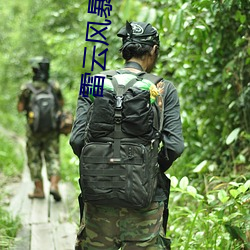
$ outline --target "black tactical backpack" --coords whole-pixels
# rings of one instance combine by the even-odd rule
[[[106,75],[106,80],[112,83],[113,90],[103,88],[103,97],[95,97],[88,113],[87,122],[85,133],[85,145],[82,150],[80,158],[80,184],[83,200],[92,204],[107,205],[122,207],[138,208],[145,208],[151,203],[156,191],[157,181],[159,170],[157,160],[161,126],[160,113],[158,106],[150,101],[150,90],[143,89],[138,87],[145,80],[154,85],[161,81],[162,78],[143,72],[139,74],[132,74],[133,78],[120,85],[121,77],[117,80],[119,75],[126,78],[124,72],[107,71],[100,73]]]
[[[48,87],[45,89],[40,88],[38,89],[36,88],[31,84],[26,85],[31,92],[31,97],[29,105],[29,108],[27,116],[28,119],[28,123],[31,129],[34,133],[44,133],[52,131],[57,129],[58,125],[58,102],[56,97],[54,93],[53,92],[51,83],[48,83]]]

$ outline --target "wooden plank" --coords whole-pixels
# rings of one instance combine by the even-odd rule
[[[59,190],[61,194],[62,198],[62,202],[55,202],[52,196],[50,199],[51,199],[50,204],[50,221],[53,222],[65,222],[69,220],[69,219],[72,215],[72,210],[76,204],[74,203],[76,202],[75,191],[73,185],[69,183],[65,183],[61,182],[60,184],[59,182]]]
[[[48,214],[49,210],[48,201],[49,200],[47,196],[45,199],[33,199],[32,207],[30,213],[31,211],[30,222],[32,224],[44,223],[48,222]]]
[[[23,200],[22,206],[19,213],[19,218],[20,216],[23,225],[29,224],[30,222],[30,218],[31,214],[30,213],[32,205],[32,200],[28,198],[28,193],[33,191],[33,185],[29,185],[25,184],[27,192],[24,195],[24,197],[21,197],[19,198]]]
[[[34,224],[32,225],[31,234],[31,250],[55,250],[53,236],[53,232],[51,224],[47,223],[42,223],[44,224]]]
[[[65,183],[61,182],[59,185],[61,196],[62,194],[62,202],[57,202],[51,201],[50,206],[50,220],[53,225],[53,229],[54,239],[56,250],[70,250],[74,249],[74,247],[77,231],[77,227],[76,223],[69,223],[69,222],[75,214],[72,213],[77,203],[76,195],[74,187],[71,183]],[[76,216],[72,221],[76,220]]]
[[[14,242],[14,244],[11,248],[11,250],[29,250],[30,248],[31,229],[31,226],[29,225],[24,225],[18,232]]]
[[[24,191],[21,198],[19,195],[19,199],[22,200],[22,205],[21,207],[18,215],[21,219],[23,224],[29,224],[30,220],[30,213],[32,204],[32,200],[28,198],[28,194],[32,192],[34,188],[34,186],[32,182],[23,182],[22,184],[25,188],[24,187]]]
[[[33,186],[31,182],[23,182],[19,184],[12,187],[12,193],[14,193],[14,195],[11,200],[9,207],[9,209],[14,217],[18,215],[19,217],[25,221],[30,220],[26,217],[29,217],[31,204],[31,200],[28,199],[28,193],[32,191],[33,190]]]
[[[78,207],[78,201],[76,191],[73,185],[74,184],[67,182],[69,183],[62,183],[62,188],[64,200],[65,205],[68,210],[71,211],[74,206],[77,205]]]
[[[21,184],[13,185],[11,187],[13,196],[10,203],[9,208],[9,209],[14,217],[18,215],[21,208],[22,207],[23,199],[21,199],[19,198],[24,197],[25,190],[25,186]]]
[[[64,202],[66,207],[69,214],[69,217],[71,221],[76,222],[78,223],[79,219],[79,210],[78,197],[78,193],[80,193],[76,191],[74,186],[73,185],[73,184],[68,182],[68,183],[65,184],[65,197],[67,197]]]
[[[63,200],[60,202],[55,202],[53,198],[49,193],[50,183],[47,179],[46,170],[44,166],[42,173],[44,183],[45,199],[29,199],[27,194],[33,191],[34,185],[30,178],[29,172],[27,166],[26,166],[24,170],[21,183],[11,186],[10,193],[16,192],[15,193],[11,200],[9,208],[13,216],[19,216],[22,222],[22,227],[18,233],[13,248],[10,250],[70,250],[74,249],[75,238],[76,238],[77,227],[76,223],[71,223],[68,221],[78,221],[78,207],[76,193],[74,187],[71,183],[66,183],[60,182],[59,187]],[[76,211],[76,214],[75,214],[71,211]]]
[[[50,197],[50,208],[49,221],[52,222],[58,222],[62,223],[63,222],[68,221],[69,214],[68,214],[67,210],[63,201],[59,202],[55,202],[53,198],[54,197]]]
[[[63,222],[65,223],[53,223],[53,233],[55,246],[55,250],[73,250],[74,248],[75,241],[76,237],[76,227],[74,224],[67,222]]]
[[[25,182],[32,182],[31,179],[29,169],[27,163],[26,164],[25,163],[23,171],[22,176],[22,181]],[[28,159],[24,160],[27,162],[27,160]],[[24,155],[26,156],[26,154]],[[26,158],[28,157],[24,157]]]

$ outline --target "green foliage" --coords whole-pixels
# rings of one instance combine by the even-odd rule
[[[247,30],[247,25],[236,21],[231,17],[248,11],[221,6],[213,5],[207,1],[196,1],[190,2],[186,1],[176,13],[175,17],[170,30],[171,37],[169,46],[170,52],[166,58],[169,67],[167,70],[178,85],[181,92],[182,115],[184,128],[184,134],[186,139],[186,151],[181,162],[191,162],[196,165],[203,160],[211,160],[218,164],[218,173],[225,169],[223,165],[231,165],[232,159],[226,143],[227,136],[237,127],[245,127],[242,117],[242,111],[240,105],[240,96],[246,80],[241,76],[242,72],[249,75],[249,70],[241,63],[237,63],[237,61],[244,62],[246,56],[241,55],[243,47],[246,49],[246,43],[242,44],[236,42],[241,34],[245,34]],[[247,144],[246,140],[239,142],[244,149]],[[183,19],[180,14],[181,9],[185,9],[185,15]],[[235,152],[236,148],[233,148],[234,154],[239,154],[239,151]],[[223,12],[219,8],[226,8]],[[246,156],[249,158],[249,152]],[[241,29],[238,28],[243,25]]]
[[[74,155],[72,149],[68,146],[69,142],[69,136],[61,136],[60,139],[60,146],[61,166],[61,171],[63,180],[73,183],[76,189],[79,189],[78,183],[79,175],[78,167],[79,165],[79,161],[77,157],[77,156]]]
[[[7,211],[0,207],[0,249],[10,249],[11,245],[13,242],[17,232],[20,226],[20,221],[17,219],[10,216]]]
[[[22,172],[24,162],[23,153],[24,153],[22,149],[20,144],[17,143],[17,139],[15,138],[11,139],[11,137],[7,137],[2,135],[0,135],[0,142],[1,140],[0,147],[0,173],[2,173],[7,176],[11,177],[12,176],[20,176]],[[0,126],[0,130],[2,130]]]
[[[21,225],[18,217],[14,217],[10,215],[6,208],[6,202],[8,199],[8,195],[3,188],[3,187],[7,185],[9,180],[13,181],[14,179],[15,178],[10,178],[3,175],[2,171],[0,169],[0,191],[1,189],[0,198],[0,249],[6,250],[11,249],[11,246],[14,241],[17,232]]]
[[[6,204],[4,202],[6,194],[3,192],[3,188],[7,183],[9,181],[13,181],[16,177],[20,177],[22,172],[24,163],[23,152],[22,148],[18,141],[17,137],[13,134],[9,135],[7,130],[3,129],[0,125],[0,139],[1,143],[0,144],[0,188],[1,192],[0,197],[0,249],[10,249],[10,245],[14,240],[17,231],[20,226],[20,222],[18,218],[12,218],[11,216],[5,209]],[[8,180],[6,183],[6,179]]]
[[[248,0],[178,0],[174,1],[158,0],[152,1],[123,0],[111,2],[113,8],[110,19],[112,23],[105,34],[108,42],[107,69],[122,67],[122,60],[118,52],[121,42],[116,36],[117,31],[123,26],[126,20],[145,21],[151,22],[159,31],[161,41],[159,61],[154,72],[173,82],[177,88],[180,98],[183,127],[186,148],[183,154],[169,171],[172,176],[172,183],[171,206],[169,235],[173,238],[173,246],[177,249],[240,249],[241,244],[246,244],[244,237],[245,229],[243,219],[248,213],[246,208],[249,203],[248,193],[250,189],[245,190],[249,177],[250,163],[250,83],[250,42],[249,31],[250,9]],[[22,135],[24,131],[25,118],[16,112],[16,100],[21,84],[31,79],[31,70],[27,59],[42,54],[52,59],[51,68],[51,77],[58,80],[62,88],[66,101],[66,109],[75,111],[81,76],[84,72],[90,72],[91,59],[93,45],[97,46],[98,51],[107,47],[97,43],[85,42],[87,21],[101,21],[96,16],[87,12],[87,2],[82,0],[62,1],[49,0],[43,1],[24,0],[0,1],[0,39],[1,43],[0,52],[0,125]],[[63,179],[71,181],[77,188],[78,170],[78,161],[73,154],[68,142],[69,137],[61,137],[62,175]],[[11,175],[16,171],[20,172],[22,157],[16,150],[16,145],[6,137],[1,136],[3,142],[0,146],[0,157],[6,167],[5,173]],[[82,68],[84,47],[87,47],[86,68]],[[96,65],[94,73],[100,70]]]
[[[243,176],[233,181],[226,180],[226,178],[216,177],[211,178],[208,182],[205,195],[199,194],[196,188],[190,184],[190,180],[185,176],[179,181],[174,175],[171,178],[172,185],[170,199],[170,214],[168,236],[173,239],[172,246],[175,249],[241,249],[242,245],[249,249],[249,243],[247,240],[247,232],[249,232],[250,215],[249,210],[250,195],[248,191],[250,187],[250,181]]]

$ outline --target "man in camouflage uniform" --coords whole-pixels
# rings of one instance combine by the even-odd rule
[[[51,184],[50,191],[56,201],[61,201],[61,196],[58,189],[58,183],[60,179],[60,170],[59,147],[59,133],[57,130],[53,130],[46,133],[34,133],[27,123],[27,128],[26,133],[27,137],[26,150],[27,154],[28,164],[32,181],[34,181],[35,187],[34,192],[28,195],[30,199],[36,198],[41,199],[45,198],[43,186],[43,182],[41,172],[42,171],[43,159],[44,158],[46,166],[48,179],[49,179]],[[33,76],[32,86],[36,89],[47,89],[49,83],[52,87],[52,93],[56,96],[57,104],[60,110],[63,106],[63,97],[58,83],[53,81],[53,82],[49,80],[49,60],[45,58],[41,57],[36,57],[31,60],[32,67],[34,75]],[[29,109],[32,93],[33,92],[29,89],[27,83],[21,87],[21,92],[18,98],[18,103],[17,108],[19,112],[25,111],[27,117]]]
[[[79,200],[81,215],[81,225],[77,237],[75,250],[95,250],[99,249],[108,250],[137,250],[141,249],[154,250],[170,249],[170,240],[165,237],[168,212],[167,205],[170,186],[170,182],[164,174],[164,173],[182,153],[184,149],[184,143],[182,133],[182,125],[180,115],[180,108],[177,90],[171,82],[163,80],[156,85],[161,87],[162,100],[160,105],[164,105],[162,136],[162,146],[158,156],[158,162],[162,175],[160,179],[163,184],[157,187],[153,201],[147,208],[137,209],[110,206],[98,205],[94,205],[87,202],[83,203],[79,195]],[[158,31],[148,23],[137,22],[127,23],[125,27],[118,32],[118,37],[121,37],[123,44],[121,48],[122,55],[125,60],[125,64],[123,70],[137,74],[143,71],[149,73],[151,72],[157,60],[160,45]],[[82,149],[85,145],[84,138],[85,127],[87,123],[88,111],[92,101],[87,97],[78,96],[78,101],[75,121],[71,133],[70,144],[75,154],[80,158]]]

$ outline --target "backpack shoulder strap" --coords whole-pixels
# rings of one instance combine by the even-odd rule
[[[52,80],[49,80],[48,83],[47,91],[48,90],[51,92],[53,92],[51,93],[55,95],[56,87],[55,86],[56,82]]]
[[[36,94],[42,91],[41,89],[38,89],[34,87],[32,83],[29,83],[26,85],[29,90],[33,93]],[[53,88],[54,90],[53,86],[53,82],[48,82],[48,85],[47,90],[48,90],[53,93]]]
[[[29,83],[28,82],[27,87],[31,92],[35,94],[39,92],[40,91],[36,89],[32,84],[33,83]]]
[[[156,85],[158,85],[156,84],[163,80],[163,78],[159,76],[156,76],[156,75],[144,72],[140,72],[138,75],[138,76],[143,78],[144,79],[148,80],[152,82]]]
[[[144,72],[140,72],[138,75],[138,76],[143,78],[144,79],[148,80],[152,82],[157,86],[157,84],[163,80],[163,78],[159,76],[156,76],[156,75]],[[164,117],[164,100],[162,97],[162,106],[160,111],[159,108],[157,104],[156,105],[158,110],[157,113],[159,113],[160,117],[159,125],[158,127],[160,132],[162,130]],[[158,123],[155,119],[155,124],[159,124]],[[158,112],[159,111],[161,112]]]
[[[47,90],[53,95],[56,106],[57,111],[58,110],[62,108],[60,105],[59,98],[57,93],[58,91],[56,87],[55,88],[56,82],[57,81],[50,80],[49,79],[48,84]]]
[[[56,87],[56,81],[52,80],[48,80],[47,84],[49,85],[47,86],[53,89],[57,88]]]
[[[103,71],[99,73],[108,77],[109,78],[111,78],[115,75],[119,73],[115,70],[106,70],[108,71]]]

